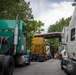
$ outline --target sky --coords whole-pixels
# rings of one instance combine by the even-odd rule
[[[56,21],[58,21],[62,18],[66,19],[67,18],[71,16],[73,14],[74,8],[71,4],[73,3],[73,0],[25,0],[28,2],[30,1],[30,8],[32,8],[32,14],[34,15],[34,19],[36,20],[40,20],[44,23],[44,27],[42,27],[46,30],[42,33],[47,33],[48,27],[51,25],[56,23]]]

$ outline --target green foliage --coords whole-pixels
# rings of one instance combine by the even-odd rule
[[[0,19],[15,19],[16,15],[19,14],[19,19],[24,20],[24,21],[29,19],[33,19],[33,15],[31,14],[32,12],[30,7],[29,9],[29,3],[30,5],[29,1],[27,4],[24,0],[0,0]]]
[[[68,26],[71,19],[71,17],[69,17],[66,19],[63,18],[56,22],[55,24],[51,25],[50,26],[48,29],[48,33],[53,32],[62,32],[63,27]],[[50,45],[53,45],[56,53],[58,50],[58,41],[60,41],[56,38],[57,39],[50,39],[46,41],[50,43]]]
[[[40,21],[33,20],[28,22],[27,31],[33,36],[35,34],[37,34],[42,33],[40,32],[44,30],[40,27],[43,26],[45,26],[43,25],[45,24]],[[31,30],[31,34],[30,32]]]
[[[48,32],[61,32],[64,26],[68,26],[69,24],[69,22],[71,18],[72,17],[67,18],[65,21],[64,18],[60,19],[60,21],[57,21],[55,24],[51,25],[50,26],[48,30]]]

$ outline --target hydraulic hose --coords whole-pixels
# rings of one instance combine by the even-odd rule
[[[8,39],[4,38],[0,38],[0,54],[7,54],[9,52],[10,48],[10,43]]]

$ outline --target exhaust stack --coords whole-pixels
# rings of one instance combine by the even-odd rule
[[[14,56],[16,54],[16,50],[18,43],[18,16],[17,14],[16,20],[16,24],[14,32]]]

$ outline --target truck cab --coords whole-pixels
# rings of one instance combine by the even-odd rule
[[[4,72],[4,75],[11,75],[13,74],[14,65],[19,65],[28,64],[29,66],[30,62],[30,50],[28,50],[26,45],[27,41],[26,40],[27,36],[26,27],[25,23],[21,20],[15,19],[17,20],[0,20],[0,66],[3,65],[3,66],[1,67],[5,69],[0,69],[1,70],[0,73],[1,71],[0,75],[1,73],[3,75]]]
[[[76,8],[75,6],[75,10],[74,10],[72,18],[70,22],[69,27],[68,40],[67,44],[68,50],[68,54],[70,58],[76,60]]]

